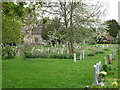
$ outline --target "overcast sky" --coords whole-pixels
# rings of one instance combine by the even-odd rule
[[[103,18],[105,20],[115,19],[116,21],[118,21],[118,3],[120,0],[88,0],[89,2],[92,2],[93,4],[99,1],[99,2],[103,2],[105,6],[107,6],[107,12],[106,13],[108,13],[106,14],[106,17]],[[56,1],[56,0],[45,0],[45,1]],[[61,0],[61,1],[65,1],[65,0]],[[31,0],[30,0],[31,1]],[[34,1],[34,0],[33,1]],[[39,0],[38,0],[39,1]],[[44,0],[43,1],[44,1]],[[69,1],[69,0],[68,0]],[[78,1],[79,1],[79,0]]]
[[[100,0],[106,3],[107,5],[108,3],[108,10],[107,14],[105,18],[107,20],[112,19],[116,19],[114,20],[118,21],[118,3],[120,0]]]

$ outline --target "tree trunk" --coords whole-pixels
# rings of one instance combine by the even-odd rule
[[[70,30],[70,34],[69,32],[70,38],[70,43],[69,41],[70,45],[70,48],[69,53],[72,54],[74,53],[74,49],[73,42],[74,44],[73,40],[73,37],[70,36],[73,34],[73,19],[72,21],[73,17],[73,6],[74,2],[71,2],[70,17],[70,28],[71,26]]]
[[[73,54],[74,53],[74,49],[73,42],[71,41],[69,42],[68,42],[69,54]]]

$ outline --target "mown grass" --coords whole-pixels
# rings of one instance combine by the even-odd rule
[[[108,53],[111,53],[112,47],[109,51],[105,51],[105,53],[101,54],[97,54],[94,56],[89,56],[85,55],[85,59],[81,61],[77,61],[75,64],[73,61],[73,59],[49,59],[45,58],[29,59],[25,59],[24,61],[23,57],[16,57],[15,59],[5,60],[2,61],[3,67],[2,72],[3,70],[2,77],[2,84],[3,88],[83,88],[86,86],[95,87],[93,88],[97,87],[98,89],[98,86],[92,86],[93,82],[94,82],[93,77],[93,65],[100,61],[104,64],[104,57],[108,55]],[[117,82],[118,80],[118,60],[117,55],[116,53],[116,58],[111,65],[108,65],[112,68],[111,73],[113,74],[108,74],[106,77],[105,82],[105,86],[102,88],[112,88],[116,87],[111,85],[112,82],[116,80]]]

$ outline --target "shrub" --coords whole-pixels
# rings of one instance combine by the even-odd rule
[[[96,54],[92,53],[89,53],[88,56],[94,56]]]
[[[109,49],[104,49],[104,51],[109,51]]]
[[[31,52],[27,51],[25,52],[24,53],[24,58],[32,58]]]
[[[45,45],[45,47],[52,47],[52,45]]]
[[[95,54],[101,54],[106,53],[101,51],[96,51]]]
[[[15,51],[14,51],[12,46],[6,45],[6,46],[2,48],[2,59],[9,59],[14,58],[15,54],[16,55]]]
[[[49,58],[51,57],[47,54],[41,53],[39,56],[38,54],[39,58]]]
[[[25,45],[20,48],[24,56],[24,58],[32,58],[31,49],[32,51],[33,46],[30,44],[23,44]]]
[[[58,49],[60,46],[60,48],[64,47],[61,45],[57,45]]]
[[[103,65],[103,71],[107,72],[108,71],[107,68],[108,70],[107,65]]]
[[[73,59],[73,55],[69,54],[71,55],[67,54],[54,54],[50,56],[50,58],[54,58],[65,59]]]

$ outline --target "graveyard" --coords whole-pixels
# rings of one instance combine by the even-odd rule
[[[114,56],[115,59],[109,64],[108,58],[108,54],[112,53],[113,49],[118,46],[114,45],[112,45],[108,47],[110,49],[106,50],[105,48],[100,49],[105,53],[98,53],[93,56],[89,56],[88,54],[90,50],[88,50],[94,46],[90,45],[87,45],[85,49],[85,53],[84,58],[83,60],[78,60],[74,61],[75,58],[71,59],[67,59],[51,58],[28,58],[24,59],[21,55],[21,57],[15,57],[14,59],[8,60],[3,60],[2,65],[3,63],[3,88],[25,88],[23,87],[30,88],[53,88],[85,88],[83,87],[88,86],[91,88],[116,88],[119,86],[115,84],[112,85],[113,82],[118,82],[118,54],[117,49]],[[108,69],[107,74],[105,77],[105,78],[104,82],[103,80],[104,86],[97,85],[93,85],[94,81],[95,83],[94,77],[95,79],[94,72],[94,65],[100,61],[102,65],[101,69],[102,68],[103,70],[103,65],[107,64],[105,63],[107,62]],[[104,57],[106,57],[107,61],[106,60],[105,62]]]
[[[0,2],[2,8],[1,10],[2,14],[1,23],[2,23],[1,27],[2,31],[0,39],[1,40],[0,45],[0,56],[1,60],[0,65],[0,85],[3,88],[64,88],[75,88],[88,90],[96,88],[97,89],[101,88],[110,89],[110,88],[117,89],[120,87],[119,78],[119,59],[120,49],[118,48],[120,43],[119,35],[120,33],[120,25],[116,18],[112,17],[108,18],[109,14],[109,10],[111,14],[111,11],[106,4],[111,2],[107,1],[99,0],[55,0],[55,2],[51,2],[54,0],[48,0],[47,2],[43,0],[23,0],[22,2],[17,0],[13,0],[10,2]],[[118,6],[112,3],[114,5],[112,8]]]

